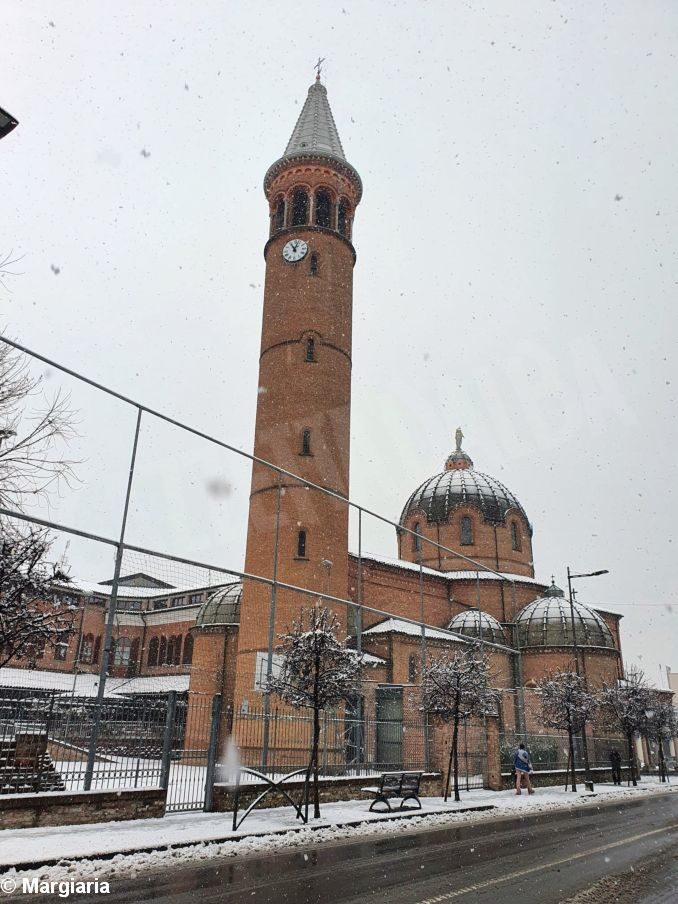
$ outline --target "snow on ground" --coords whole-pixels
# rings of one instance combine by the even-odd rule
[[[678,790],[678,783],[663,785],[653,778],[644,778],[638,788],[597,784],[594,795],[584,791],[575,794],[556,788],[537,789],[534,795],[478,790],[463,793],[461,803],[444,802],[442,798],[423,798],[423,810],[406,819],[397,811],[391,815],[368,813],[369,800],[360,800],[323,804],[321,820],[310,818],[308,826],[300,826],[291,807],[255,811],[235,834],[231,830],[231,813],[177,813],[156,819],[71,826],[5,830],[0,832],[0,870],[2,875],[18,879],[37,876],[52,881],[132,877],[143,870],[165,868],[169,865],[297,847],[373,834],[397,834],[459,822],[476,822],[501,816],[566,809],[583,805],[594,806],[605,800],[627,799],[633,796]],[[59,860],[55,865],[31,869],[28,864]],[[92,859],[104,855],[110,859]]]

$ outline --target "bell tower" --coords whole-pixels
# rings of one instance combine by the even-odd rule
[[[295,621],[301,608],[313,603],[322,592],[346,598],[348,587],[348,507],[343,501],[304,485],[304,480],[348,498],[349,464],[353,269],[356,257],[351,239],[355,211],[362,194],[361,178],[345,157],[324,86],[317,75],[283,155],[270,166],[263,181],[270,214],[270,234],[264,249],[266,265],[254,455],[303,478],[299,481],[257,463],[253,464],[245,566],[245,572],[311,590],[308,595],[277,588],[272,601],[271,586],[249,580],[244,581],[239,632],[235,708],[261,707],[262,699],[259,682],[271,632],[276,646],[279,634]],[[340,606],[336,613],[345,626],[346,614]]]

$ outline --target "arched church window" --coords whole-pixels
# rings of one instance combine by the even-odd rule
[[[315,338],[310,336],[306,338],[305,351],[305,359],[307,362],[311,362],[315,361]]]
[[[338,211],[338,230],[340,234],[347,237],[348,236],[349,216],[349,207],[347,202],[343,199],[339,202]]]
[[[311,455],[311,432],[310,428],[305,428],[302,432],[301,455]]]
[[[310,257],[309,270],[311,276],[318,276],[318,259],[317,254],[313,253]]]
[[[297,540],[297,558],[306,558],[307,540],[306,530],[301,529],[303,530],[299,530]]]
[[[114,665],[125,666],[129,663],[131,650],[131,642],[129,638],[125,637],[120,637],[115,644],[115,650],[113,660]]]
[[[162,665],[165,664],[167,652],[167,639],[164,635],[160,637],[158,660],[158,665]]]
[[[128,667],[128,673],[130,676],[136,673],[137,662],[139,658],[140,642],[139,638],[136,638],[132,641],[131,646]]]
[[[410,655],[408,659],[408,681],[412,683],[416,681],[417,673],[417,655]]]
[[[285,202],[284,198],[280,198],[277,202],[275,210],[275,215],[274,219],[275,229],[279,230],[283,228],[285,224]]]
[[[473,531],[471,518],[468,516],[462,516],[460,526],[460,539],[461,545],[473,545]]]
[[[421,527],[418,521],[413,528],[414,532],[413,543],[415,552],[421,552],[422,548]]]
[[[520,535],[518,525],[516,521],[512,521],[510,526],[511,528],[511,535],[512,549],[518,551],[521,549],[520,540]]]
[[[94,644],[94,639],[93,634],[89,633],[82,638],[79,660],[84,663],[91,663],[93,654]]]
[[[150,639],[147,663],[149,667],[157,666],[158,662],[159,644],[159,640],[157,636],[155,636]]]
[[[292,203],[292,226],[306,225],[308,217],[308,194],[303,190],[300,189],[294,192]]]
[[[331,227],[331,221],[332,203],[331,198],[328,192],[321,190],[316,194],[315,201],[315,221],[318,226],[329,228]]]
[[[94,644],[94,648],[92,658],[92,664],[98,664],[100,656],[102,635],[98,635],[95,640]]]
[[[175,642],[174,651],[173,664],[177,665],[181,665],[181,656],[182,640],[182,636],[180,635],[174,638]]]
[[[183,665],[189,665],[192,663],[193,651],[193,646],[194,644],[193,637],[189,632],[185,638],[183,648]]]

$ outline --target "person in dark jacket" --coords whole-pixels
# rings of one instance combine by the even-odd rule
[[[610,753],[609,757],[611,766],[613,783],[616,785],[621,785],[621,756],[619,752],[616,748],[613,748]]]
[[[516,776],[516,794],[520,796],[523,779],[525,780],[529,795],[535,793],[531,782],[530,775],[533,770],[529,754],[525,747],[525,745],[521,743],[515,753],[514,760],[514,768]]]

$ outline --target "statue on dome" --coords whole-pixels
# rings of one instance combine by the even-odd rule
[[[458,452],[462,451],[462,442],[464,435],[460,426],[455,431],[456,451]]]

